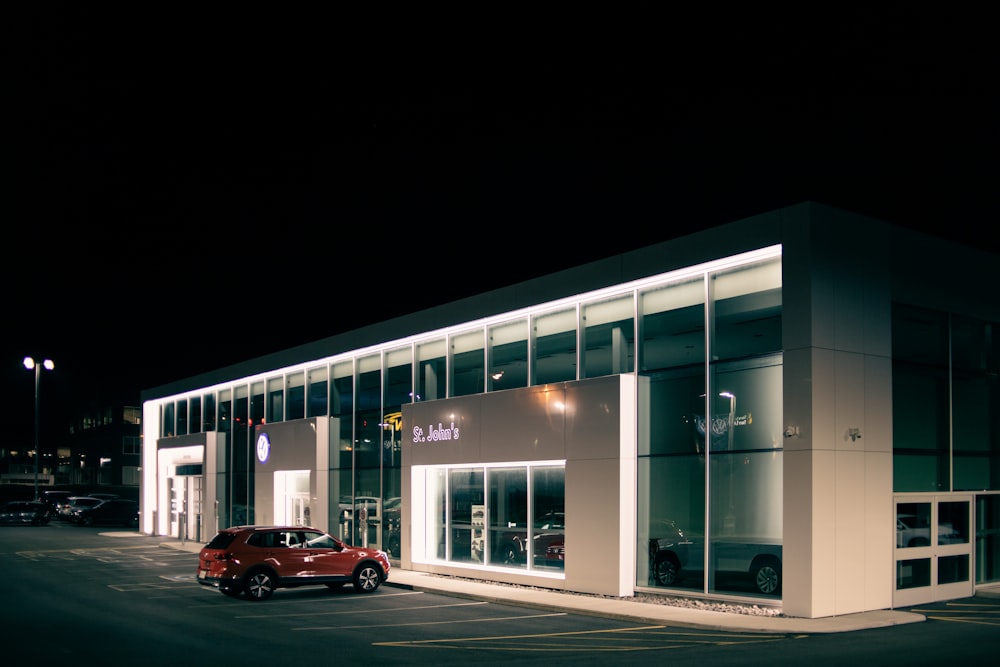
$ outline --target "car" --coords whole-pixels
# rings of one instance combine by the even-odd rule
[[[116,499],[120,497],[118,494],[110,493],[90,493],[89,496],[103,500]]]
[[[129,527],[137,527],[139,523],[139,517],[140,511],[138,502],[129,499],[114,498],[100,501],[97,505],[75,507],[70,521],[82,526],[101,525],[119,525]]]
[[[359,593],[373,593],[390,575],[390,565],[387,553],[379,549],[355,547],[319,529],[300,526],[271,526],[249,525],[222,529],[200,550],[196,576],[198,583],[215,588],[230,597],[244,596],[251,601],[266,601],[277,589],[316,585],[324,585],[331,589],[337,589],[350,582]]]
[[[13,525],[25,525],[38,526],[48,524],[50,520],[47,506],[43,502],[22,500],[7,501],[0,509],[0,524]]]
[[[536,564],[552,565],[562,560],[551,556],[547,552],[550,546],[564,543],[565,515],[563,511],[549,511],[542,515],[534,522],[533,531],[533,548],[534,560]],[[526,562],[528,547],[526,530],[504,531],[500,536],[496,558],[501,563],[506,565],[519,564]]]
[[[58,513],[58,509],[59,505],[75,494],[73,492],[64,490],[47,490],[40,493],[37,500],[46,505],[48,515],[50,519],[56,517]]]
[[[74,522],[74,510],[81,507],[96,505],[104,501],[100,499],[87,496],[71,496],[58,505],[57,518],[62,521]]]
[[[897,548],[906,548],[926,546],[930,546],[930,528],[928,520],[911,514],[897,514],[896,544]],[[937,544],[941,545],[962,543],[965,541],[961,534],[949,523],[938,524]]]
[[[555,567],[563,567],[565,560],[565,546],[563,538],[552,542],[546,548],[544,557],[546,563]]]
[[[712,539],[712,551],[718,572],[736,573],[748,575],[756,592],[767,595],[776,595],[780,593],[782,581],[781,544],[768,542],[756,539],[726,536]],[[663,521],[658,524],[661,537],[654,537],[649,540],[649,556],[650,576],[654,585],[667,586],[676,586],[690,573],[702,574],[704,569],[704,538],[681,528],[672,521]]]

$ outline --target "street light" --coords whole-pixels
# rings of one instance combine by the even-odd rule
[[[39,440],[39,407],[40,385],[41,369],[44,368],[50,371],[54,369],[54,363],[51,359],[46,359],[40,363],[36,363],[32,357],[25,357],[23,363],[28,370],[35,369],[35,428],[34,439],[35,455],[34,478],[34,498],[37,500],[39,496],[38,480],[40,459]]]

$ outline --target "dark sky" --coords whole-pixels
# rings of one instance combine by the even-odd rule
[[[105,389],[137,401],[140,390],[437,304],[797,202],[812,199],[997,251],[997,54],[986,17],[893,5],[808,15],[754,13],[629,10],[616,15],[474,15],[298,13],[268,5],[78,7],[63,8],[11,9],[4,40],[14,47],[8,63],[4,249],[5,321],[3,382],[16,422],[32,426],[33,378],[20,364],[26,354],[53,357],[57,371],[43,377],[43,402],[75,405]]]

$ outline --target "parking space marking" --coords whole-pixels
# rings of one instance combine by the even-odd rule
[[[928,620],[934,620],[958,623],[974,624],[992,626],[1000,626],[1000,605],[987,603],[981,604],[955,603],[947,603],[945,609],[910,609],[914,612],[924,614]]]
[[[728,646],[779,642],[798,637],[791,635],[762,635],[758,633],[744,634],[675,632],[664,626],[655,625],[614,629],[511,635],[390,642],[374,642],[373,646],[405,648],[455,648],[502,652],[632,652],[684,648],[707,645]]]
[[[428,622],[377,624],[368,623],[356,625],[321,626],[313,627],[291,628],[292,631],[317,631],[359,629],[368,629],[415,626],[448,625],[464,623],[489,623],[507,620],[522,620],[536,618],[546,618],[570,615],[564,612],[552,613],[499,617],[459,620],[451,620]],[[395,642],[377,642],[372,645],[395,645]],[[407,642],[400,642],[399,645],[405,645]]]
[[[266,619],[283,618],[328,616],[350,614],[356,614],[357,610],[353,608],[344,610],[317,611],[312,607],[309,611],[300,613],[245,615],[234,616],[234,619],[240,620],[266,618]],[[378,610],[378,614],[391,613],[401,613],[416,610],[439,609],[457,607],[480,606],[490,603],[483,601],[448,604],[400,607]],[[376,624],[371,627],[378,627]]]

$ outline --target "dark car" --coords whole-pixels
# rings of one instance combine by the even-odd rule
[[[75,522],[75,510],[84,507],[94,506],[102,502],[101,499],[88,496],[72,496],[61,502],[58,506],[56,518],[63,521]]]
[[[43,503],[46,507],[49,519],[57,517],[58,512],[58,506],[63,503],[75,494],[71,491],[59,490],[47,490],[39,494],[38,501]]]
[[[221,530],[199,553],[197,580],[200,584],[217,588],[225,595],[235,597],[243,594],[250,600],[261,601],[270,597],[276,589],[315,585],[324,585],[334,590],[350,582],[359,593],[372,593],[389,577],[390,565],[386,551],[352,546],[318,529],[299,526],[236,526]]]
[[[748,576],[757,592],[768,595],[775,595],[780,592],[782,583],[781,544],[769,543],[756,539],[726,536],[712,539],[711,547],[718,572],[736,573]],[[702,536],[689,533],[670,520],[659,523],[660,536],[649,539],[649,557],[650,575],[655,585],[676,586],[688,575],[694,573],[701,575],[704,569],[704,540]]]
[[[97,505],[74,507],[71,521],[81,526],[100,525],[117,525],[129,527],[136,527],[139,523],[139,506],[138,502],[126,499],[115,498],[100,501]]]
[[[36,526],[48,524],[49,520],[48,508],[44,503],[35,501],[8,501],[0,507],[0,524],[11,525],[29,525]]]
[[[550,511],[540,516],[533,524],[532,539],[533,560],[536,565],[547,565],[562,566],[563,559],[556,557],[555,553],[549,554],[549,547],[559,549],[564,542],[565,524],[565,514],[561,511]],[[497,559],[505,565],[525,563],[528,556],[528,540],[526,531],[521,529],[503,532],[499,540]]]

